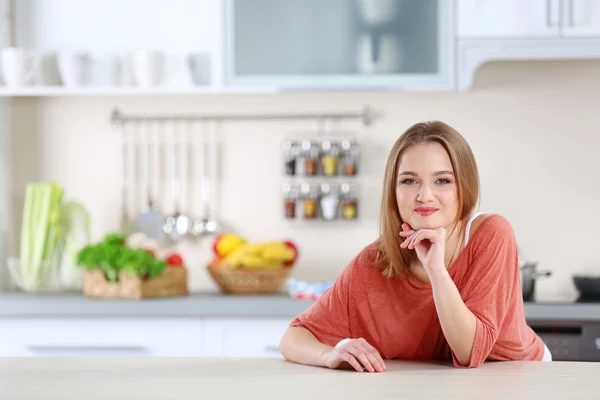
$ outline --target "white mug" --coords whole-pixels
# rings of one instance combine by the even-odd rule
[[[187,58],[187,62],[189,70],[192,80],[194,84],[199,86],[204,85],[209,85],[211,80],[211,58],[209,53],[204,53],[195,53],[189,54]]]
[[[31,82],[40,63],[41,59],[37,53],[31,50],[13,47],[7,47],[1,51],[2,71],[2,75],[3,81],[6,86],[15,87],[26,86]]]
[[[60,76],[64,86],[69,87],[77,87],[86,85],[89,81],[91,64],[92,62],[91,57],[88,53],[84,52],[70,51],[66,50],[57,52],[57,60]]]
[[[174,58],[169,55],[165,52],[158,50],[138,49],[133,52],[133,72],[137,86],[146,88],[159,86],[164,84],[173,76],[175,69]]]

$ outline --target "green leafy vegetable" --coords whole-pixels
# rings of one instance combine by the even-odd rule
[[[120,271],[124,271],[136,276],[144,278],[151,277],[156,277],[162,274],[167,266],[165,261],[156,259],[151,253],[143,249],[135,249],[124,245],[126,239],[126,235],[115,233],[111,233],[106,236],[102,242],[95,244],[86,246],[80,250],[77,256],[77,261],[78,265],[88,270],[99,269],[103,270],[108,281],[118,281]]]

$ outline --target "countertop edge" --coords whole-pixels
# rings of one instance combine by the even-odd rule
[[[42,295],[31,295],[19,292],[0,292],[0,318],[6,319],[25,318],[260,318],[264,319],[275,318],[286,318],[291,319],[308,308],[314,302],[309,300],[297,300],[284,293],[269,295],[226,295],[218,293],[195,293],[188,296],[164,299],[126,300],[112,300],[88,298],[78,294]],[[546,303],[524,302],[526,320],[531,321],[565,321],[600,322],[600,303]]]

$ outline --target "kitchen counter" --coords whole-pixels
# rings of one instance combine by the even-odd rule
[[[0,318],[51,317],[61,318],[78,317],[190,317],[291,318],[303,311],[312,304],[312,301],[296,300],[284,293],[271,295],[226,295],[218,293],[203,293],[180,297],[164,299],[132,300],[111,300],[86,298],[80,294],[32,295],[20,292],[0,292]],[[526,318],[531,321],[600,321],[600,303],[586,303],[550,302],[538,303],[525,302]]]
[[[460,369],[447,365],[392,361],[387,362],[387,370],[382,373],[360,373],[350,370],[332,370],[295,364],[277,359],[173,358],[79,358],[36,358],[0,359],[0,398],[29,400],[54,399],[125,399],[140,398],[147,399],[220,398],[234,399],[245,398],[249,394],[258,399],[364,399],[439,398],[450,399],[480,398],[499,399],[516,398],[539,399],[597,399],[600,363],[534,362],[506,362],[486,363],[476,369]]]

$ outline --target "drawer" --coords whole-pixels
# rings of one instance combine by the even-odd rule
[[[170,356],[204,356],[204,340],[203,321],[191,319],[82,319],[10,319],[0,320],[0,356]]]
[[[279,350],[279,343],[291,320],[287,319],[211,319],[206,321],[207,335],[207,354],[211,356],[230,357],[270,357],[281,358],[282,356]]]

